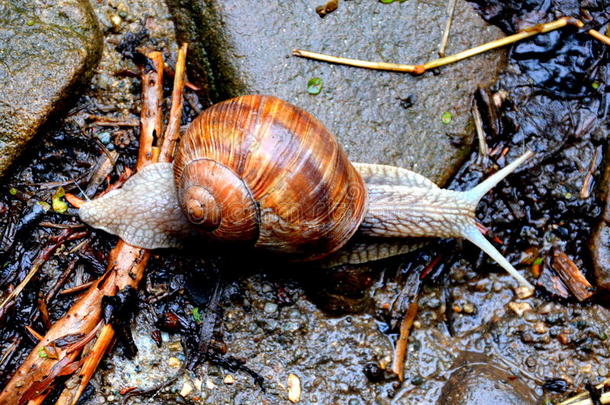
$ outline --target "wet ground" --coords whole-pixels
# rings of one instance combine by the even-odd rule
[[[229,255],[199,257],[198,252],[160,252],[152,261],[140,292],[133,330],[138,353],[132,361],[126,358],[129,346],[119,341],[88,390],[84,403],[119,403],[123,387],[146,388],[165,381],[182,370],[181,365],[194,365],[192,370],[151,396],[134,396],[131,403],[287,403],[288,375],[295,374],[302,384],[302,403],[383,404],[435,403],[448,379],[455,361],[464,350],[488,354],[544,399],[559,399],[589,383],[598,383],[610,375],[610,313],[602,291],[582,304],[556,279],[553,256],[565,252],[590,281],[594,281],[587,243],[603,205],[596,197],[604,156],[608,150],[607,48],[585,34],[569,30],[546,34],[512,49],[507,70],[493,87],[476,95],[490,153],[484,159],[475,151],[449,187],[457,189],[469,188],[494,169],[528,148],[538,152],[537,158],[490,193],[479,206],[478,217],[502,243],[497,245],[538,287],[536,296],[523,300],[515,298],[513,281],[470,244],[457,241],[435,241],[421,251],[363,268],[326,272],[310,267],[233,258]],[[137,144],[137,126],[104,127],[96,124],[96,115],[137,121],[139,89],[135,66],[113,49],[147,27],[144,42],[164,50],[169,58],[175,49],[171,22],[164,5],[145,2],[129,4],[100,1],[95,9],[106,29],[105,53],[91,86],[46,138],[40,140],[4,180],[4,192],[1,196],[3,264],[0,281],[4,289],[21,281],[45,240],[61,231],[47,223],[78,224],[72,215],[45,212],[36,201],[49,201],[60,185],[72,193],[88,186],[94,163],[107,150],[120,152],[112,178],[133,165]],[[37,299],[57,286],[61,273],[73,263],[72,273],[59,289],[77,286],[102,274],[113,239],[101,232],[89,231],[83,238],[68,242],[52,257],[3,318],[1,379],[4,382],[34,343],[24,325],[43,333],[45,321],[38,310]],[[603,32],[606,19],[602,2],[479,2],[480,13],[508,33],[562,15],[579,16]],[[418,295],[419,311],[409,340],[405,380],[402,384],[383,371],[390,365],[400,317],[411,295]],[[51,320],[57,319],[71,305],[73,294],[48,300]],[[185,124],[206,103],[191,92],[187,96]]]

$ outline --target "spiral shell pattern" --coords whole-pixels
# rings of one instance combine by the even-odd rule
[[[285,254],[296,260],[315,260],[334,252],[346,243],[356,231],[364,216],[367,206],[367,194],[364,182],[333,135],[317,120],[308,113],[282,100],[271,96],[253,95],[235,98],[216,104],[203,112],[192,122],[182,139],[175,158],[174,174],[181,205],[201,215],[200,207],[211,203],[202,204],[185,201],[185,194],[211,194],[213,202],[219,204],[220,220],[214,215],[201,232],[215,239],[241,241],[275,253]],[[199,193],[201,186],[207,192]]]

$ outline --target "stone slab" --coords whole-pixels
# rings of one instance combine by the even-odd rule
[[[101,53],[102,41],[91,7],[87,0],[0,0],[0,176],[5,171],[39,129],[73,95],[73,90],[87,79],[92,68],[98,61]]]
[[[191,42],[191,75],[202,80],[211,75],[212,94],[219,99],[250,93],[271,94],[285,99],[311,112],[336,134],[352,160],[397,165],[413,169],[439,183],[444,183],[455,171],[471,144],[473,137],[470,110],[472,94],[478,86],[486,86],[493,82],[504,63],[502,52],[492,52],[438,70],[438,76],[431,72],[417,78],[407,74],[366,70],[307,60],[291,56],[291,50],[298,48],[340,56],[387,62],[422,63],[436,58],[447,15],[446,2],[410,2],[387,4],[373,1],[341,2],[337,10],[322,20],[315,11],[318,1],[299,1],[261,0],[254,4],[247,0],[167,0],[174,18],[178,39]],[[488,26],[466,2],[457,2],[447,53],[454,53],[502,36],[497,28]],[[307,81],[315,76],[323,80],[323,91],[315,96],[307,94]],[[414,99],[413,107],[403,108],[399,99]],[[442,123],[443,113],[451,113],[451,123]]]

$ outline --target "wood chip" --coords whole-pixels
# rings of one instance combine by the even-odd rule
[[[299,377],[296,375],[291,373],[288,377],[288,398],[292,403],[296,403],[300,401],[301,397],[301,383]]]
[[[229,385],[235,383],[235,378],[231,375],[226,375],[223,380],[223,383]]]
[[[552,267],[557,273],[568,288],[579,301],[583,301],[591,297],[594,293],[594,289],[577,266],[564,252],[555,250],[553,256]]]

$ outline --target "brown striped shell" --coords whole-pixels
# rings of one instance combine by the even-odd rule
[[[197,225],[202,234],[218,240],[239,241],[276,253],[286,254],[296,260],[313,260],[326,256],[342,247],[356,231],[366,212],[367,196],[364,181],[350,162],[335,138],[321,123],[308,113],[276,97],[253,95],[236,98],[219,103],[206,110],[192,122],[182,140],[175,157],[174,172],[180,203],[189,220]]]

